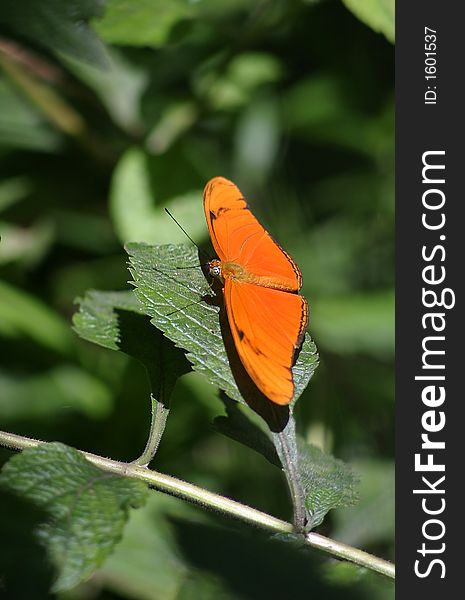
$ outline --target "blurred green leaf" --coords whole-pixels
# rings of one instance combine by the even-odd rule
[[[193,20],[203,15],[213,18],[223,17],[227,14],[248,5],[247,0],[223,0],[220,7],[215,0],[138,0],[138,2],[128,2],[124,0],[107,0],[105,13],[101,19],[94,19],[92,24],[97,33],[108,43],[120,45],[161,47],[168,43],[176,26],[184,22]]]
[[[110,589],[126,597],[142,600],[175,599],[180,586],[187,575],[189,569],[177,547],[176,540],[168,517],[188,518],[195,514],[191,506],[174,498],[158,493],[151,493],[146,504],[141,510],[132,512],[120,543],[98,574]]]
[[[81,368],[71,365],[61,365],[39,373],[8,371],[0,371],[0,414],[3,419],[13,420],[42,418],[58,414],[62,415],[74,411],[78,411],[92,418],[101,418],[108,415],[112,404],[112,393],[101,381],[85,371]]]
[[[301,235],[297,232],[290,248],[292,255],[301,267],[304,284],[304,292],[310,303],[310,328],[313,329],[314,317],[313,307],[315,302],[340,298],[342,303],[348,298],[372,294],[371,290],[377,290],[375,296],[382,292],[391,293],[393,278],[392,264],[394,249],[392,237],[393,229],[392,215],[384,215],[381,210],[354,219],[354,213],[363,211],[363,199],[359,197],[358,207],[351,206],[351,216],[345,216],[341,209],[341,216],[329,218],[310,231]],[[334,197],[325,204],[325,212],[332,204],[347,203],[351,198],[351,191],[349,187],[346,195],[341,198]],[[326,192],[321,196],[317,187],[314,200],[319,202],[327,197]],[[384,202],[382,190],[378,189],[379,203]],[[373,194],[372,204],[376,202],[376,194]],[[380,264],[386,265],[380,269]],[[308,194],[313,197],[311,190]]]
[[[64,2],[56,0],[3,0],[0,16],[0,23],[21,36],[41,46],[46,47],[54,52],[62,53],[90,63],[105,66],[106,62],[103,45],[87,23],[91,17],[102,15],[104,0],[68,0]]]
[[[31,192],[31,183],[26,177],[16,177],[0,182],[0,213],[21,200]]]
[[[348,116],[349,110],[344,100],[344,92],[340,81],[328,74],[317,74],[301,80],[287,91],[284,97],[284,117],[287,124],[294,129],[330,121],[340,116]]]
[[[8,263],[17,261],[28,268],[32,267],[39,263],[49,249],[54,239],[54,229],[50,221],[38,221],[28,228],[21,228],[0,221],[1,250],[0,255],[0,264]]]
[[[395,36],[395,0],[342,0],[349,10],[353,11],[354,15],[375,31],[383,33],[390,42],[394,42]]]
[[[335,515],[335,527],[334,536],[347,544],[364,547],[381,541],[392,542],[392,534],[395,525],[394,478],[394,462],[372,458],[357,462],[355,467],[360,477],[360,501],[357,505]]]
[[[360,295],[351,295],[334,298],[322,298],[313,304],[313,312],[312,329],[315,336],[321,339],[322,343],[333,351],[341,354],[363,352],[376,355],[382,358],[392,356],[394,349],[394,297],[391,291]]]
[[[150,315],[155,326],[178,346],[185,349],[194,369],[204,374],[210,382],[222,389],[233,399],[244,403],[244,398],[233,374],[225,345],[228,341],[223,339],[219,316],[219,307],[215,305],[215,300],[201,269],[196,249],[183,245],[150,246],[142,244],[128,244],[127,248],[130,258],[131,270],[136,286],[136,295],[142,304],[146,313]],[[299,397],[307,385],[318,363],[317,349],[307,333],[305,340],[293,371],[295,390],[294,401]],[[242,381],[248,392],[253,393],[249,383]]]
[[[113,255],[105,255],[93,260],[81,260],[77,262],[68,261],[62,268],[55,270],[53,282],[53,293],[58,305],[69,307],[73,304],[74,300],[86,290],[95,288],[107,290],[120,289],[126,285],[127,281],[127,269],[120,253]]]
[[[105,41],[114,44],[141,46],[152,46],[157,47],[162,46],[166,43],[175,24],[180,20],[192,17],[195,12],[195,4],[187,0],[141,0],[129,3],[125,0],[107,0],[105,13],[102,19],[94,20],[93,25],[95,29]]]
[[[69,355],[73,345],[72,335],[66,323],[58,314],[54,312],[35,297],[0,280],[0,333],[8,337],[19,338],[23,337],[32,339],[43,346],[61,354]]]
[[[342,215],[349,214],[352,220],[353,227],[359,225],[355,218],[369,217],[375,214],[377,218],[392,217],[394,213],[394,185],[393,170],[387,165],[383,165],[383,170],[375,169],[345,172],[320,180],[313,186],[312,197],[316,205],[324,212],[330,214],[334,212],[341,214],[341,219],[333,220],[333,224],[344,224]],[[346,209],[350,205],[350,212]],[[352,225],[346,221],[345,225]]]
[[[138,134],[144,127],[140,111],[140,104],[141,96],[148,83],[148,72],[127,60],[123,54],[114,49],[108,48],[107,53],[108,64],[105,70],[100,69],[90,64],[71,58],[66,58],[65,63],[68,69],[95,92],[107,109],[115,123],[131,134]]]
[[[342,218],[334,218],[321,224],[304,236],[296,237],[292,251],[292,255],[301,267],[304,285],[304,293],[310,302],[310,327],[313,332],[314,320],[314,306],[315,298],[348,294],[352,291],[354,284],[354,267],[357,263],[357,235],[356,224]],[[310,255],[312,260],[307,259]]]
[[[273,55],[261,52],[244,52],[232,58],[224,69],[220,55],[216,59],[219,63],[219,69],[215,68],[215,61],[202,65],[194,74],[193,85],[199,95],[207,100],[213,109],[221,111],[237,110],[243,107],[247,107],[249,102],[262,90],[281,79],[283,72],[282,66],[278,59]]]
[[[162,154],[181,136],[194,124],[198,116],[198,110],[193,102],[180,101],[171,103],[162,113],[159,120],[148,136],[146,142],[146,146],[149,151],[155,154]]]
[[[167,403],[178,377],[190,370],[190,366],[182,351],[174,346],[161,332],[153,327],[144,313],[144,308],[132,291],[124,292],[107,292],[89,291],[82,300],[78,300],[80,307],[73,319],[74,328],[80,336],[89,341],[114,350],[119,350],[139,360],[146,368],[150,380],[153,395],[157,401]]]
[[[282,65],[278,58],[270,53],[260,52],[252,52],[248,51],[240,54],[232,59],[228,67],[229,75],[234,82],[244,90],[252,90],[261,86],[279,81],[284,74]]]
[[[61,136],[44,119],[41,112],[29,102],[6,80],[0,78],[0,146],[50,152],[57,151],[61,143]]]
[[[372,115],[355,108],[342,81],[329,73],[317,73],[300,81],[288,90],[283,97],[282,117],[285,126],[293,136],[312,143],[324,144],[331,147],[335,145],[369,156],[371,160],[384,155],[392,149],[393,133],[393,117],[391,107],[388,111],[381,109],[378,114]]]
[[[356,490],[358,479],[354,474],[350,466],[328,454],[326,454],[316,447],[308,444],[302,440],[298,440],[298,458],[299,470],[304,490],[306,507],[311,517],[311,528],[315,527],[322,523],[325,515],[331,510],[337,508],[345,508],[354,504],[358,501],[359,496]]]
[[[267,179],[272,168],[278,152],[279,144],[279,121],[276,103],[271,99],[254,102],[243,111],[238,123],[236,131],[235,166],[238,175],[238,179],[246,185],[257,187],[263,185]]]
[[[58,576],[53,587],[55,592],[71,588],[91,575],[105,560],[121,537],[131,507],[136,508],[143,505],[147,496],[147,486],[141,482],[117,476],[103,471],[92,465],[78,451],[59,443],[53,443],[26,450],[10,459],[4,467],[0,476],[0,485],[26,498],[49,514],[51,520],[41,526],[38,533],[58,571]]]
[[[157,194],[156,181],[152,184],[147,156],[139,148],[130,148],[120,160],[113,174],[110,195],[110,210],[117,234],[123,243],[130,242],[162,243],[183,241],[187,238],[182,231],[167,215],[163,208],[168,207],[180,223],[184,223],[189,230],[191,237],[198,240],[206,234],[206,225],[197,217],[201,213],[202,203],[202,195],[200,191],[193,191],[171,199],[161,205],[157,205]]]
[[[82,210],[62,209],[57,209],[52,215],[56,231],[56,235],[57,241],[65,246],[98,254],[104,254],[110,251],[119,251],[119,246],[118,241],[112,229],[107,217]]]
[[[325,576],[325,580],[345,589],[345,590],[357,588],[362,592],[364,597],[371,599],[382,600],[394,600],[395,596],[395,581],[384,577],[380,577],[375,573],[367,569],[358,566],[352,563],[341,561],[330,561],[324,566]]]

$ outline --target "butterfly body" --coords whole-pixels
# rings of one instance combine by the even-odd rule
[[[294,393],[292,370],[295,354],[303,339],[308,321],[308,303],[299,293],[302,283],[301,273],[293,259],[276,243],[253,215],[240,191],[233,183],[222,177],[216,177],[207,183],[204,193],[204,209],[213,245],[219,258],[208,262],[209,272],[224,284],[223,291],[225,307],[235,346],[242,364],[258,388],[273,402],[284,405],[291,401]]]
[[[259,276],[247,270],[247,268],[240,264],[230,261],[223,261],[213,260],[208,263],[209,271],[211,275],[219,278],[224,282],[225,279],[229,278],[237,282],[250,283],[264,287],[272,288],[285,291],[293,292],[295,291],[292,287],[276,278],[268,276]]]

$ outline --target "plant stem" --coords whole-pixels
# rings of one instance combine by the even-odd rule
[[[307,518],[305,504],[305,496],[301,482],[297,464],[298,457],[296,436],[295,431],[295,421],[291,412],[287,426],[281,431],[276,433],[272,432],[272,438],[283,468],[285,474],[291,497],[293,508],[293,519],[296,532],[300,533],[304,533],[307,522]]]
[[[154,457],[156,453],[164,431],[169,413],[169,409],[163,403],[158,401],[151,394],[151,424],[148,439],[144,450],[139,458],[132,462],[132,464],[147,467]]]
[[[123,476],[134,478],[145,482],[155,489],[198,504],[205,507],[239,519],[250,524],[264,528],[277,533],[293,533],[294,525],[225,497],[208,491],[186,482],[132,463],[125,463],[81,451],[84,456],[93,464],[104,470]],[[358,549],[311,532],[304,535],[305,543],[334,556],[351,562],[382,574],[390,578],[395,579],[394,565],[390,562]],[[44,442],[10,433],[0,431],[0,444],[14,450],[23,450],[34,447]]]

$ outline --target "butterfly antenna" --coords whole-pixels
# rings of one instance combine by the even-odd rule
[[[198,245],[187,232],[183,227],[172,214],[165,206],[165,211],[169,216],[177,225],[190,241],[196,246],[199,251],[209,262],[210,258],[206,252],[201,248]]]

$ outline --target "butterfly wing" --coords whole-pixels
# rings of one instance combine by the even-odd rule
[[[244,367],[259,389],[273,402],[283,405],[287,404],[293,399],[294,389],[292,373],[295,352],[302,342],[308,321],[308,305],[306,299],[301,296],[283,291],[227,279],[224,288],[225,306],[235,346]]]
[[[301,288],[302,280],[301,273],[293,260],[271,237],[251,212],[239,189],[230,181],[222,177],[216,177],[208,182],[204,191],[204,208],[211,239],[215,250],[220,260],[235,262],[246,268],[248,272],[259,278],[265,278],[269,286],[290,291],[297,291]]]

